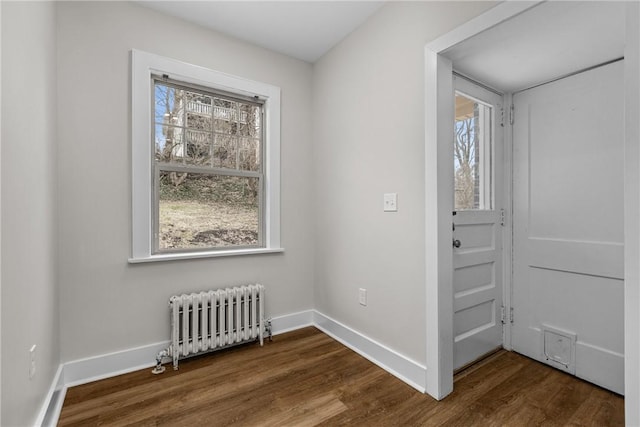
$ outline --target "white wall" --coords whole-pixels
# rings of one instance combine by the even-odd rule
[[[426,332],[425,324],[424,111],[424,45],[430,41],[491,7],[495,3],[473,2],[391,2],[314,65],[314,175],[316,216],[316,252],[315,303],[318,310],[421,364],[425,364]],[[383,213],[383,193],[398,192],[398,213]],[[368,289],[368,306],[358,305],[359,287]]]
[[[134,4],[122,2],[70,2],[58,4],[58,84],[59,140],[61,359],[65,361],[136,347],[169,339],[167,301],[173,294],[251,282],[262,282],[267,288],[266,310],[268,315],[275,316],[313,308],[313,232],[314,214],[311,201],[311,68],[309,64],[241,42]],[[129,52],[132,47],[280,87],[282,91],[281,155],[282,241],[285,254],[216,258],[130,265],[126,262],[130,252],[131,215],[130,148],[130,75]]]
[[[1,189],[2,277],[2,332],[2,417],[0,424],[8,426],[32,424],[47,393],[59,364],[59,355],[57,265],[57,235],[56,94],[55,4],[51,2],[2,2],[2,140]],[[29,381],[29,349],[33,344],[37,344],[35,377]]]

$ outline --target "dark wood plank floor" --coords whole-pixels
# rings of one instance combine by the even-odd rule
[[[149,369],[68,389],[59,422],[60,426],[125,425],[148,426],[334,426],[347,425],[372,426],[624,426],[624,401],[622,397],[514,353],[503,351],[455,376],[455,392],[440,402],[417,391],[314,328],[304,329],[277,336],[263,347],[252,344],[182,361],[178,372],[169,366],[164,374],[154,376]]]

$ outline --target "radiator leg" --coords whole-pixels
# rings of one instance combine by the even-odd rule
[[[166,367],[162,366],[162,360],[164,357],[168,357],[168,352],[165,348],[165,350],[160,351],[156,357],[156,365],[154,369],[152,371],[153,374],[160,374],[164,372]]]

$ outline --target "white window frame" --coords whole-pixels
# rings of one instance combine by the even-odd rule
[[[129,262],[134,263],[224,256],[282,252],[280,244],[280,87],[250,80],[138,50],[131,50],[132,132],[132,250]],[[230,248],[174,253],[153,253],[153,221],[154,215],[153,196],[154,192],[153,177],[154,156],[152,138],[153,84],[151,75],[168,74],[173,79],[214,89],[251,97],[257,97],[264,102],[264,114],[266,131],[264,137],[264,225],[263,247],[255,248]]]

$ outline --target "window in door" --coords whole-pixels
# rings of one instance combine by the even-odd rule
[[[493,206],[492,181],[492,143],[493,107],[460,92],[456,91],[455,98],[454,175],[454,210],[491,210]]]

